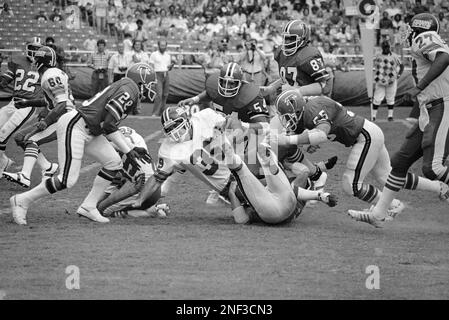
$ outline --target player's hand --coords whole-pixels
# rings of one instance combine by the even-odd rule
[[[194,104],[195,104],[195,100],[193,98],[189,98],[184,100],[179,101],[177,106],[180,107],[190,106]]]
[[[234,130],[239,130],[244,131],[241,122],[238,118],[237,115],[232,114],[226,117],[226,121],[224,127],[225,129]]]
[[[126,154],[127,159],[129,159],[131,165],[138,170],[142,169],[141,168],[141,167],[137,160],[141,159],[139,152],[134,149],[133,149]]]
[[[270,132],[270,133],[268,136],[268,140],[270,145],[276,145],[280,146],[289,145],[289,140],[287,135],[283,132],[276,133],[274,132]]]
[[[325,192],[320,192],[319,195],[319,200],[324,203],[326,203],[329,207],[333,207],[337,205],[338,201],[338,197],[334,194],[329,193]]]
[[[166,218],[171,212],[170,208],[168,204],[162,203],[163,204],[159,204],[155,205],[155,208],[157,217],[164,218]]]
[[[152,159],[148,152],[145,148],[138,147],[134,147],[133,150],[137,152],[139,156],[140,159],[148,163],[149,164],[151,164],[152,160]]]
[[[308,146],[306,151],[311,154],[315,152],[319,149],[320,149],[320,146],[319,145],[315,145],[315,146],[310,145]]]
[[[120,188],[126,183],[127,179],[119,172],[113,179],[111,182],[111,185],[116,186],[114,187]]]
[[[46,129],[47,128],[47,124],[44,120],[40,120],[37,124],[36,126],[39,131],[42,131]]]

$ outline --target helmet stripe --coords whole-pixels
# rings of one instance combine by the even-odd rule
[[[232,63],[232,68],[230,72],[230,75],[228,76],[233,77],[234,71],[237,65],[236,63]]]

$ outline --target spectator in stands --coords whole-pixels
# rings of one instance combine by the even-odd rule
[[[72,30],[78,28],[79,28],[79,18],[75,11],[76,10],[71,10],[70,13],[65,20],[66,20],[66,28]]]
[[[0,17],[14,17],[14,14],[12,10],[9,6],[9,3],[7,2],[5,2],[0,10]]]
[[[245,13],[244,12],[242,7],[238,7],[237,10],[237,11],[232,17],[232,23],[237,26],[240,26],[246,23],[247,17]]]
[[[287,6],[282,6],[277,12],[275,16],[275,19],[278,20],[284,20],[282,21],[290,20],[291,18],[289,13],[288,8]]]
[[[168,31],[171,26],[171,20],[167,16],[167,12],[164,8],[160,11],[160,15],[158,21],[158,34],[161,35],[167,36],[168,35]]]
[[[230,57],[226,51],[226,47],[224,43],[217,43],[217,41],[212,40],[209,44],[208,49],[203,66],[207,74],[213,73],[219,70],[226,64],[232,61]]]
[[[182,39],[187,42],[194,41],[195,41],[199,40],[197,31],[194,30],[194,25],[193,23],[189,23],[187,32],[183,34],[183,38]]]
[[[122,13],[118,13],[117,17],[116,28],[118,34],[118,38],[120,39],[124,38],[124,36],[125,32],[124,32],[127,25],[127,21],[123,15]]]
[[[143,21],[139,19],[136,22],[137,28],[135,32],[134,39],[134,40],[142,42],[144,45],[146,42],[149,38],[148,32],[144,29],[143,28]]]
[[[420,0],[415,0],[415,4],[412,10],[415,15],[420,13],[429,12],[429,8],[426,6],[422,5],[422,1]]]
[[[124,51],[126,55],[127,54],[133,51],[133,39],[131,34],[127,33],[125,33],[123,43],[124,47]]]
[[[378,43],[381,41],[389,40],[392,38],[392,34],[393,28],[394,28],[393,23],[389,17],[389,16],[388,12],[383,12],[382,15],[382,19],[380,19],[379,24],[380,31],[381,32],[377,33],[377,37],[376,42]]]
[[[119,10],[118,12],[119,14],[121,13],[124,17],[128,17],[130,15],[132,16],[134,13],[132,9],[130,7],[128,3],[128,1],[124,0],[122,2],[122,6]]]
[[[137,25],[135,21],[134,20],[132,15],[128,15],[126,20],[126,24],[123,32],[126,34],[131,34],[134,39],[135,32],[137,29]]]
[[[93,25],[93,10],[92,12],[93,7],[93,3],[91,3],[95,0],[80,0],[79,2],[79,6],[81,14],[82,19],[83,21],[87,21],[88,25],[92,27]]]
[[[94,3],[93,11],[94,13],[97,31],[100,34],[104,32],[106,32],[106,20],[108,8],[108,0],[95,0]]]
[[[156,74],[157,82],[156,86],[156,90],[157,94],[155,98],[153,112],[153,116],[160,117],[165,109],[166,103],[167,98],[169,93],[169,72],[173,67],[175,63],[172,59],[171,55],[166,52],[167,44],[166,40],[159,40],[158,43],[158,50],[154,52],[150,55],[150,62],[154,67]]]
[[[334,26],[336,26],[341,23],[341,18],[340,11],[338,10],[334,10],[333,12],[332,10],[332,15],[329,20]]]
[[[143,28],[148,31],[154,31],[158,26],[158,22],[155,16],[154,12],[150,11],[151,12],[148,12],[145,19],[143,20],[144,24]]]
[[[49,20],[55,22],[59,22],[63,20],[63,16],[61,15],[60,10],[57,6],[55,9],[54,7],[53,13],[50,15]]]
[[[383,41],[381,46],[383,51],[374,58],[374,67],[375,71],[374,75],[375,87],[373,97],[373,101],[372,120],[375,121],[378,109],[384,98],[386,98],[388,109],[388,121],[393,121],[393,112],[397,87],[397,80],[402,74],[404,67],[398,55],[391,52],[389,41]]]
[[[133,43],[132,49],[133,49],[130,54],[131,56],[132,63],[139,63],[137,62],[149,63],[149,57],[147,53],[143,51],[143,45],[142,41],[136,40],[134,40]]]
[[[89,30],[87,39],[83,42],[83,47],[86,49],[84,50],[93,51],[91,52],[95,51],[97,45],[97,41],[95,40],[93,31]]]
[[[39,22],[44,22],[48,21],[48,19],[46,15],[44,10],[40,9],[42,10],[39,10],[39,14],[35,16],[35,19]]]
[[[99,39],[97,42],[97,49],[91,56],[88,62],[88,66],[94,69],[91,80],[91,87],[92,93],[91,91],[92,96],[101,91],[109,85],[108,72],[108,66],[109,54],[105,51],[106,45],[106,41],[103,39]]]
[[[114,0],[109,0],[106,19],[107,24],[108,34],[110,36],[118,36],[117,32],[117,28],[116,26],[117,24],[118,10],[114,3]]]
[[[240,53],[236,59],[241,66],[243,70],[244,74],[244,79],[249,82],[254,82],[258,86],[264,86],[266,78],[264,73],[266,65],[266,60],[267,58],[264,52],[258,48],[257,42],[255,39],[251,39],[245,43],[245,50],[241,53]]]
[[[449,22],[444,13],[445,12],[439,12],[438,17],[440,25],[440,30],[447,31],[448,31],[449,26]]]
[[[66,57],[66,61],[69,61],[73,63],[81,63],[81,56],[78,52],[77,53],[78,49],[76,46],[72,45],[69,48],[69,49],[71,52],[68,59]]]
[[[109,73],[109,79],[110,83],[117,81],[125,76],[126,70],[131,64],[130,55],[124,53],[124,44],[119,42],[117,45],[117,50],[118,52],[111,56],[108,67]]]

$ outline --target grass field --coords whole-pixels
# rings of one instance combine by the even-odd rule
[[[317,160],[335,154],[340,157],[336,168],[330,172],[327,189],[338,194],[340,201],[338,207],[330,208],[319,204],[315,207],[306,209],[297,221],[285,226],[273,227],[259,225],[239,226],[234,224],[229,209],[223,206],[210,206],[205,203],[208,188],[188,173],[174,184],[172,193],[163,199],[172,207],[172,214],[166,219],[117,219],[103,226],[77,217],[74,212],[88,191],[98,168],[85,159],[83,173],[75,187],[39,201],[29,210],[28,226],[22,227],[13,224],[9,209],[9,197],[23,189],[2,179],[0,185],[0,298],[9,299],[347,299],[449,299],[449,206],[438,201],[436,196],[421,192],[402,192],[401,197],[407,204],[406,211],[383,229],[375,229],[368,225],[352,221],[346,213],[347,209],[367,207],[362,203],[343,194],[339,182],[349,150],[338,144],[328,144],[310,158]],[[124,122],[146,137],[153,135],[148,144],[153,156],[157,153],[160,124],[159,120],[142,117],[131,117]],[[388,150],[392,153],[398,149],[407,130],[403,122],[379,123],[385,134]],[[380,268],[380,289],[368,290],[365,285],[367,277],[366,268],[372,264]],[[80,272],[80,290],[66,289],[66,267],[76,265]],[[22,153],[10,142],[7,153],[21,164]],[[56,160],[55,143],[42,148],[51,159]],[[397,108],[396,118],[405,118],[409,112],[408,108]],[[351,108],[355,112],[368,117],[368,108]],[[39,183],[39,174],[35,173],[33,184]],[[384,117],[387,110],[381,109],[379,117]],[[419,162],[413,169],[420,173]]]

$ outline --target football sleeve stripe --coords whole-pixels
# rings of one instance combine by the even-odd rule
[[[112,99],[109,101],[109,105],[110,104],[116,108],[119,113],[123,114],[125,112],[124,108],[121,103],[119,103],[116,99]]]
[[[304,158],[304,155],[300,148],[297,148],[293,155],[288,156],[286,159],[286,161],[291,162],[289,163],[302,162]]]
[[[318,71],[312,73],[311,75],[312,77],[317,74],[322,73],[327,73],[326,69],[325,68],[321,68],[323,69],[319,69]]]
[[[3,74],[3,76],[12,80],[13,78],[14,80],[14,73],[12,71],[8,70]]]
[[[105,107],[105,108],[113,117],[116,121],[120,121],[121,119],[122,114],[120,113],[113,107],[108,103]]]

